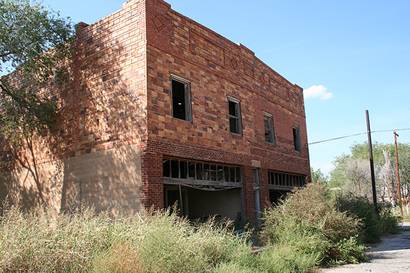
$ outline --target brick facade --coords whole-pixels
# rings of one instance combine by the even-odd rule
[[[303,95],[302,89],[288,81],[258,59],[252,51],[242,45],[238,45],[175,11],[164,0],[128,0],[120,11],[92,25],[79,24],[77,33],[76,55],[72,66],[73,80],[66,92],[61,94],[62,105],[65,109],[61,119],[61,137],[64,141],[64,147],[58,157],[64,166],[61,180],[62,204],[69,204],[68,199],[78,197],[78,182],[82,185],[82,201],[103,209],[109,207],[108,202],[130,211],[139,210],[141,206],[164,208],[164,190],[162,164],[164,156],[238,165],[243,169],[243,202],[245,215],[251,219],[255,216],[255,197],[252,161],[261,162],[261,200],[263,205],[269,204],[268,170],[272,170],[309,176],[309,159]],[[180,120],[172,117],[171,75],[176,75],[190,81],[192,102],[192,121]],[[229,133],[228,97],[234,97],[240,101],[243,129],[240,135]],[[276,141],[275,145],[265,143],[264,112],[273,115]],[[295,125],[300,128],[302,148],[300,152],[294,150],[292,129]]]

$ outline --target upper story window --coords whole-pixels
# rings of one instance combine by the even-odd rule
[[[294,127],[293,130],[293,135],[294,149],[299,152],[301,151],[301,145],[300,128],[298,127]]]
[[[229,120],[230,132],[238,134],[241,134],[242,132],[241,116],[240,109],[240,105],[239,101],[233,98],[228,98],[229,110]]]
[[[171,79],[172,83],[172,113],[173,117],[183,120],[190,121],[192,120],[191,107],[191,96],[190,83],[184,79],[174,76],[173,75]]]
[[[265,137],[265,141],[268,143],[274,144],[276,140],[275,141],[275,136],[273,118],[271,114],[265,113],[264,115],[264,119]]]

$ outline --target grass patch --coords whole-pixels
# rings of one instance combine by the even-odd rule
[[[0,272],[19,272],[112,273],[259,273],[308,272],[320,266],[356,263],[366,260],[364,241],[370,241],[384,233],[394,231],[397,227],[397,218],[393,216],[389,207],[382,207],[380,219],[372,214],[372,208],[367,201],[347,196],[337,199],[332,197],[323,185],[310,185],[289,195],[278,207],[265,211],[265,223],[259,238],[264,245],[261,251],[255,254],[250,241],[250,234],[235,235],[231,224],[222,225],[211,221],[206,223],[193,225],[188,221],[166,211],[141,214],[136,216],[113,219],[104,214],[96,214],[91,211],[68,215],[62,214],[57,215],[40,210],[25,214],[15,208],[7,209],[0,218]]]
[[[215,224],[211,221],[207,223],[193,226],[187,221],[167,212],[159,212],[127,218],[112,219],[105,214],[96,215],[89,211],[80,214],[70,215],[53,215],[40,210],[36,212],[25,214],[16,209],[7,210],[0,220],[0,272],[96,272],[167,273],[216,272],[233,265],[244,268],[254,266],[255,260],[247,233],[240,237],[236,236],[229,225],[223,226]]]

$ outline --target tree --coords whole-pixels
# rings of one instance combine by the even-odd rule
[[[330,176],[330,186],[355,193],[355,194],[369,197],[371,196],[370,171],[368,159],[368,150],[367,143],[353,145],[349,154],[338,157],[334,162],[335,167]],[[378,197],[383,200],[395,204],[397,183],[395,175],[395,148],[393,144],[384,144],[376,143],[373,148],[376,177],[376,184]],[[399,171],[401,176],[402,186],[402,192],[409,197],[410,177],[410,144],[399,144]]]
[[[324,175],[320,169],[314,170],[316,169],[311,168],[311,174],[312,182],[315,183],[327,183],[328,181],[328,177]]]
[[[54,127],[58,110],[55,98],[49,96],[44,90],[49,86],[50,82],[57,83],[67,78],[68,69],[66,63],[70,56],[71,41],[73,36],[73,29],[69,19],[61,18],[58,13],[49,11],[37,3],[33,3],[28,0],[0,0],[0,75],[4,75],[0,79],[0,142],[8,148],[1,147],[0,151],[5,150],[25,168],[29,170],[36,182],[41,201],[44,201],[41,191],[41,184],[39,180],[33,146],[32,138],[34,134],[42,134]],[[27,149],[31,156],[22,158],[18,152],[23,149]]]

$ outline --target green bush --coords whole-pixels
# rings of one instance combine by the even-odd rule
[[[225,264],[221,264],[212,272],[215,273],[266,273],[256,270],[258,269],[242,266],[235,263],[227,263]]]
[[[258,257],[258,262],[261,272],[272,273],[296,273],[309,272],[316,266],[319,259],[317,253],[307,253],[299,250],[296,246],[292,245],[288,245],[284,243],[279,243],[274,245],[260,253]]]
[[[379,221],[379,228],[381,233],[384,234],[390,234],[397,233],[399,229],[398,230],[399,224],[399,217],[398,217],[394,215],[392,206],[389,204],[380,204],[379,215],[380,216]]]
[[[355,264],[360,262],[364,262],[368,260],[367,256],[365,255],[366,247],[358,242],[357,237],[350,237],[352,238],[340,240],[331,251],[337,252],[337,254],[331,255],[339,258],[332,260],[333,264],[346,264],[344,263]]]
[[[337,204],[338,210],[345,212],[349,215],[357,218],[361,220],[362,224],[359,234],[359,240],[360,240],[366,243],[374,243],[379,241],[381,236],[385,234],[397,232],[398,228],[398,218],[393,215],[391,206],[384,204],[379,204],[379,217],[376,213],[373,204],[368,199],[361,197],[357,197],[350,194],[337,197]]]
[[[298,272],[304,272],[303,270],[315,266],[346,262],[359,261],[364,254],[364,248],[361,248],[358,242],[352,238],[357,235],[360,227],[360,222],[357,218],[349,216],[345,213],[337,210],[335,201],[330,194],[324,185],[316,184],[310,184],[305,188],[301,189],[290,195],[277,207],[271,210],[265,211],[265,223],[261,233],[262,240],[267,244],[275,247],[282,246],[286,246],[290,253],[294,253],[291,259],[287,260],[285,264],[289,264],[291,270]],[[281,254],[275,251],[271,255],[279,269],[285,270],[279,261]],[[350,243],[349,248],[355,248],[358,251],[345,251],[341,248],[346,240]],[[266,252],[260,256],[268,255]]]

